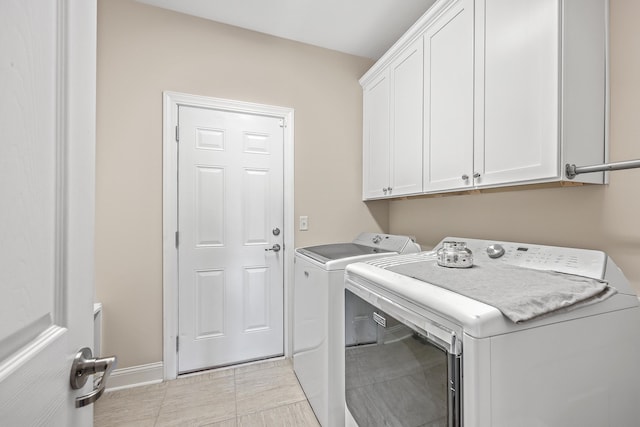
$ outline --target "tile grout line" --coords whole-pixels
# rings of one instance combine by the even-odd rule
[[[244,413],[241,416],[238,411],[237,396],[237,374],[240,368],[234,368],[234,383],[236,394],[236,425],[238,426],[240,421],[240,417],[250,416],[254,416],[263,415],[268,412],[275,410],[279,408],[292,407],[299,404],[303,402],[308,402],[308,400],[304,394],[300,399],[286,403],[283,403],[274,407],[264,408],[250,412]],[[272,365],[265,368],[267,369],[274,368],[282,365]],[[296,385],[301,389],[299,381],[295,376]]]
[[[237,388],[237,372],[238,368],[234,368],[233,370],[234,384],[234,403],[235,409],[234,407],[235,421],[236,427],[238,424],[238,405],[237,401],[238,397]]]
[[[157,414],[155,416],[154,423],[154,427],[158,424],[158,419],[159,421],[161,411],[167,396],[169,385],[167,381],[163,379],[163,383],[166,383],[163,388],[164,388],[164,392],[158,410]]]

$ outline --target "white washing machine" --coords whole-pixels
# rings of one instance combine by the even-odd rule
[[[425,425],[477,427],[565,427],[640,426],[640,310],[636,293],[615,263],[602,251],[447,237],[443,242],[464,242],[473,254],[474,266],[469,269],[440,267],[435,252],[381,259],[348,265],[345,274],[345,292],[370,307],[359,314],[369,318],[369,327],[377,330],[372,340],[368,331],[357,345],[347,344],[345,370],[346,380],[347,426],[406,426]],[[458,293],[460,283],[476,291],[480,286],[501,297],[514,294],[514,301],[529,310],[561,295],[561,309],[515,323],[495,307]],[[606,286],[604,290],[574,305],[564,306],[565,292],[556,292],[568,280]],[[541,282],[544,286],[537,297],[527,301],[520,297]],[[569,297],[580,292],[582,284],[575,291],[566,293]],[[527,280],[534,276],[536,281],[531,286]]]
[[[330,244],[296,249],[294,289],[293,362],[294,370],[317,418],[323,427],[344,426],[344,345],[345,341],[344,320],[344,269],[348,264],[396,254],[418,253],[421,248],[408,237],[375,233],[361,233],[353,242]]]

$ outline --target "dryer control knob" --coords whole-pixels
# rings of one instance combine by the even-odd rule
[[[490,258],[495,259],[499,258],[504,255],[505,251],[503,246],[499,244],[491,244],[486,249],[487,253]]]

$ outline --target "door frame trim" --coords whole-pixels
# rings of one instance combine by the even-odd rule
[[[284,308],[284,355],[289,358],[292,353],[292,343],[290,338],[292,329],[293,280],[294,240],[294,112],[292,108],[267,105],[217,98],[167,91],[163,91],[163,352],[164,380],[175,379],[178,375],[176,340],[178,333],[178,265],[177,249],[175,245],[175,234],[178,225],[177,210],[177,159],[176,127],[178,123],[178,106],[187,106],[223,110],[231,112],[266,115],[285,119],[283,154],[284,189],[284,246],[283,250]]]

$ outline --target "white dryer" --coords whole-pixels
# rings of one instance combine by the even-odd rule
[[[433,425],[475,427],[547,426],[552,427],[640,426],[640,333],[640,310],[636,293],[615,263],[602,251],[458,238],[446,238],[439,247],[450,241],[466,243],[478,264],[471,268],[450,270],[437,266],[438,257],[434,252],[392,257],[348,265],[345,275],[346,292],[370,307],[360,314],[368,316],[370,327],[377,328],[377,337],[364,339],[361,345],[347,345],[346,377],[347,425],[374,426]],[[490,292],[502,297],[533,276],[544,276],[543,283],[550,286],[533,305],[545,303],[566,280],[608,284],[603,297],[594,297],[524,321],[513,322],[495,307],[459,293],[450,285],[461,278],[475,292],[485,281]],[[506,277],[491,274],[488,281],[481,278],[486,271],[506,271]]]
[[[350,243],[337,243],[296,249],[295,260],[293,345],[293,360],[294,370],[318,420],[323,427],[344,426],[344,347],[345,339],[344,310],[344,269],[348,264],[396,254],[418,253],[421,247],[408,237],[375,233],[362,233]]]

